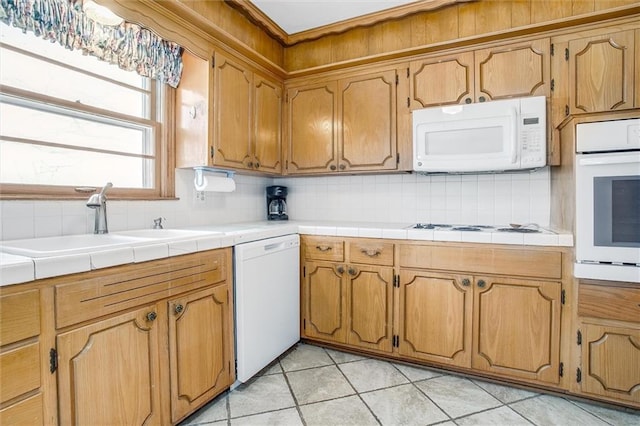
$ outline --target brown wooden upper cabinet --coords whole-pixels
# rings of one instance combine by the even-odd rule
[[[397,140],[396,136],[397,70],[387,69],[340,79],[315,80],[311,82],[293,85],[287,89],[286,109],[287,171],[290,174],[309,174],[366,171],[397,170],[398,159]]]
[[[215,52],[210,62],[185,53],[183,57],[184,68],[182,80],[176,94],[176,120],[176,162],[178,167],[211,166],[276,174],[281,174],[282,85],[275,80],[265,77],[241,62],[219,53]]]
[[[569,98],[569,114],[574,114],[605,111],[612,111],[633,108],[635,87],[638,82],[634,80],[635,33],[639,31],[630,30],[614,33],[610,33],[576,39],[569,41],[568,52],[570,93]]]
[[[410,97],[409,105],[411,110],[441,105],[481,102],[516,97],[548,95],[550,88],[550,42],[547,38],[446,55],[432,56],[411,62],[409,71]]]

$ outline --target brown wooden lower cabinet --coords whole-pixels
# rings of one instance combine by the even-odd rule
[[[474,320],[472,362],[472,369],[545,383],[558,384],[560,379],[560,348],[561,282],[556,282],[519,279],[487,276],[474,278],[474,297],[473,312]]]
[[[400,274],[400,309],[398,353],[403,356],[503,375],[557,384],[559,380],[560,326],[560,301],[561,283],[491,277],[477,277],[428,271],[402,270]]]
[[[157,305],[149,305],[124,314],[61,334],[57,337],[58,363],[59,411],[60,425],[79,425],[96,423],[141,425],[161,424],[160,373],[158,342],[160,328]]]
[[[0,424],[58,425],[155,425],[176,424],[230,386],[235,381],[233,334],[233,307],[231,285],[231,249],[221,249],[135,264],[131,264],[0,288]]]
[[[582,337],[581,347],[582,345],[581,388],[586,394],[605,397],[640,404],[640,327],[634,328],[610,325],[603,322],[588,320],[588,322],[583,321],[581,329]]]
[[[345,343],[355,347],[387,352],[393,352],[392,316],[393,312],[393,268],[367,265],[353,265],[342,263],[318,262],[305,262],[304,267],[302,295],[303,293],[303,335],[307,337],[337,343]]]
[[[228,354],[233,346],[232,327],[230,323],[230,310],[228,286],[226,284],[168,301],[169,331],[169,346],[171,385],[171,420],[175,423],[230,386],[232,376],[231,361]]]
[[[416,270],[401,270],[400,275],[400,295],[399,346],[398,351],[400,355],[423,360],[469,368],[471,364],[472,322],[473,293],[470,284],[471,278],[460,275]]]

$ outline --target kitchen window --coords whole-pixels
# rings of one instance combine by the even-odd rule
[[[168,163],[172,143],[168,135],[172,120],[167,112],[173,95],[172,89],[158,80],[140,75],[136,70],[128,71],[76,49],[72,50],[13,26],[0,23],[0,162],[0,196],[4,198],[83,198],[95,188],[100,188],[108,181],[113,182],[112,196],[127,198],[157,198],[173,196],[173,165]]]

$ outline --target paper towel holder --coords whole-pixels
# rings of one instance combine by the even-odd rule
[[[202,191],[206,185],[206,179],[204,173],[224,174],[226,178],[233,178],[235,174],[235,171],[233,171],[203,166],[193,167],[195,176],[194,179],[194,186],[197,191]]]

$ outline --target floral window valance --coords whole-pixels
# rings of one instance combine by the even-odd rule
[[[23,32],[30,31],[44,39],[54,41],[71,50],[80,50],[84,53],[116,65],[125,70],[134,71],[143,76],[153,78],[177,88],[182,70],[181,47],[175,43],[164,40],[151,31],[129,22],[124,22],[116,26],[103,25],[87,17],[82,10],[82,0],[0,0],[0,22],[20,28]]]

